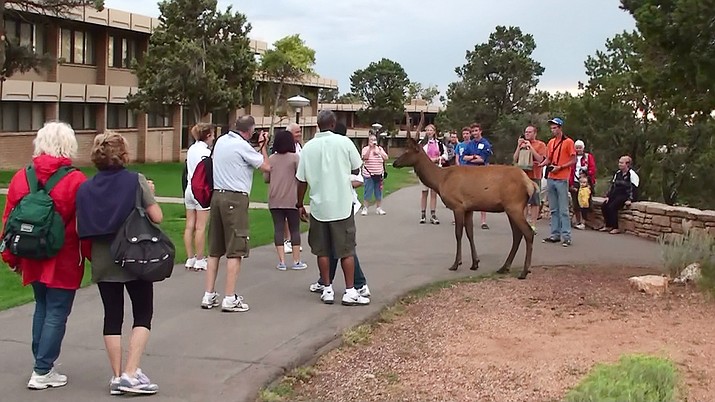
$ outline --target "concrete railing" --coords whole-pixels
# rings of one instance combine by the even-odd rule
[[[707,231],[710,235],[715,235],[715,210],[701,210],[687,207],[673,206],[654,202],[642,201],[633,203],[629,206],[625,206],[619,213],[619,228],[626,233],[649,239],[657,239],[661,234],[672,233],[683,234],[687,229],[699,229]],[[601,208],[605,198],[599,197],[594,197],[592,210],[585,225],[595,229],[602,227],[604,223]]]

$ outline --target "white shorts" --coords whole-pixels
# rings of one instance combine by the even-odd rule
[[[184,199],[184,203],[187,210],[207,211],[211,208],[203,208],[194,197],[191,189],[190,185],[185,189]]]
[[[423,183],[418,178],[418,181],[420,185],[421,191],[424,192],[430,191],[434,191]]]

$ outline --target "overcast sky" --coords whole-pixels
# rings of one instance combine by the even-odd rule
[[[218,0],[222,9],[231,3],[234,9],[246,14],[252,26],[250,37],[270,43],[284,36],[299,33],[309,46],[316,50],[316,70],[322,77],[338,79],[341,93],[349,92],[349,78],[352,72],[384,57],[400,62],[410,79],[425,84],[436,84],[443,93],[457,77],[453,70],[465,62],[465,52],[486,41],[497,25],[518,26],[525,32],[533,35],[537,45],[533,57],[546,67],[538,88],[551,91],[575,90],[578,80],[586,81],[584,62],[587,56],[604,47],[606,39],[625,30],[633,30],[635,23],[631,16],[618,8],[619,0],[372,0]],[[158,17],[158,4],[150,0],[106,0],[107,7]]]

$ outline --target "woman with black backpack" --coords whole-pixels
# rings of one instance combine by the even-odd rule
[[[91,263],[92,281],[97,283],[104,308],[104,341],[113,374],[110,384],[110,395],[119,395],[123,393],[154,394],[159,390],[139,368],[140,359],[149,338],[153,313],[153,283],[139,278],[130,271],[116,263],[111,248],[117,234],[126,220],[140,203],[149,219],[158,225],[163,219],[162,211],[155,199],[152,186],[141,173],[128,171],[124,166],[129,160],[127,140],[119,134],[108,131],[95,137],[90,158],[99,172],[81,186],[77,195],[77,225],[80,238],[91,240]],[[122,371],[121,334],[124,310],[124,291],[125,287],[131,300],[134,321],[126,365]]]

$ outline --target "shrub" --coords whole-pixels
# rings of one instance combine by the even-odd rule
[[[584,380],[566,395],[565,402],[609,402],[628,401],[635,402],[658,401],[666,402],[675,401],[678,395],[678,374],[675,366],[670,360],[654,356],[636,355],[621,356],[617,364],[600,364],[594,367]]]
[[[691,229],[686,231],[684,235],[672,234],[661,235],[658,240],[661,247],[662,258],[666,269],[671,277],[677,277],[686,266],[693,263],[698,263],[701,265],[702,275],[706,275],[706,270],[711,270],[710,275],[715,276],[714,268],[715,264],[715,238],[702,229]]]

